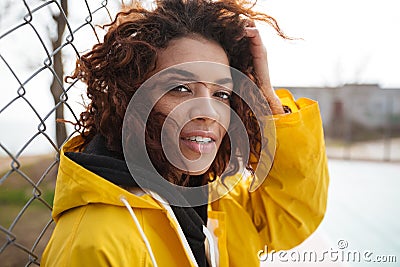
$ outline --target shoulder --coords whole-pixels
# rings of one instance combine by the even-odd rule
[[[122,207],[98,203],[93,203],[81,207],[75,208],[64,213],[60,218],[57,224],[62,230],[71,229],[70,235],[67,238],[69,239],[71,254],[84,254],[97,255],[108,258],[123,257],[133,258],[132,257],[140,258],[147,254],[146,250],[139,233],[126,209]]]
[[[58,220],[50,241],[43,256],[43,266],[129,266],[131,262],[140,263],[136,266],[146,266],[150,261],[146,248],[129,215],[123,207],[94,203],[71,209],[62,213]]]

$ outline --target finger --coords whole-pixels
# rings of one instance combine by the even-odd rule
[[[258,31],[258,29],[254,28],[247,28],[246,30],[247,36],[250,42],[250,47],[251,53],[253,57],[255,60],[260,59],[264,61],[268,59],[265,58],[267,57],[266,53],[267,53],[262,41],[261,37]]]
[[[245,31],[246,37],[253,38],[258,38],[260,35],[258,29],[254,27],[245,27]]]
[[[250,19],[246,19],[246,27],[256,27],[255,21]]]
[[[263,47],[263,43],[261,37],[261,36],[257,28],[245,28],[246,37],[248,37],[251,42],[251,45],[254,46],[259,47],[257,46]]]
[[[253,62],[256,74],[259,78],[261,88],[260,88],[266,98],[267,101],[273,114],[283,114],[284,112],[281,103],[272,86],[270,81],[268,65],[267,54],[266,48],[264,47],[261,36],[258,29],[256,27],[254,21],[248,20],[247,23],[247,27],[245,27],[245,36],[249,38],[250,43],[250,47],[251,53],[253,57]]]

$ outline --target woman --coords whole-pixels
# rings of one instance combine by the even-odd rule
[[[251,10],[245,3],[230,1],[158,1],[155,10],[146,10],[138,5],[120,13],[110,26],[103,43],[95,45],[91,51],[79,59],[73,76],[86,82],[91,103],[81,115],[80,124],[83,128],[81,136],[73,138],[62,149],[53,211],[56,227],[42,257],[42,266],[259,266],[258,252],[266,246],[271,250],[290,249],[303,241],[317,228],[323,217],[326,206],[328,177],[321,122],[317,103],[307,98],[294,101],[289,92],[282,90],[275,92],[270,83],[266,51],[253,21],[262,20],[274,27],[280,36],[285,37],[272,17]],[[251,82],[261,89],[252,90]],[[275,125],[277,133],[270,127],[272,121]]]

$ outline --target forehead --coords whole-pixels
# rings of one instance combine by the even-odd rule
[[[214,42],[206,40],[200,37],[196,38],[183,37],[183,38],[176,39],[171,41],[167,48],[158,51],[156,67],[155,73],[169,68],[186,70],[187,76],[191,72],[196,80],[204,80],[206,79],[212,81],[230,76],[229,65],[229,61],[225,52],[221,46]],[[202,62],[203,64],[182,64],[190,62]],[[210,64],[205,64],[203,63],[210,62]],[[184,72],[178,72],[182,74]]]

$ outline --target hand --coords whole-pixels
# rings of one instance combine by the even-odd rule
[[[253,57],[253,62],[256,74],[259,79],[261,89],[269,104],[273,114],[285,114],[284,110],[280,100],[276,94],[271,84],[269,73],[268,63],[267,56],[267,52],[265,46],[263,45],[261,37],[258,30],[255,25],[254,21],[249,21],[248,25],[245,29],[246,37],[248,37],[250,41],[250,50]]]

